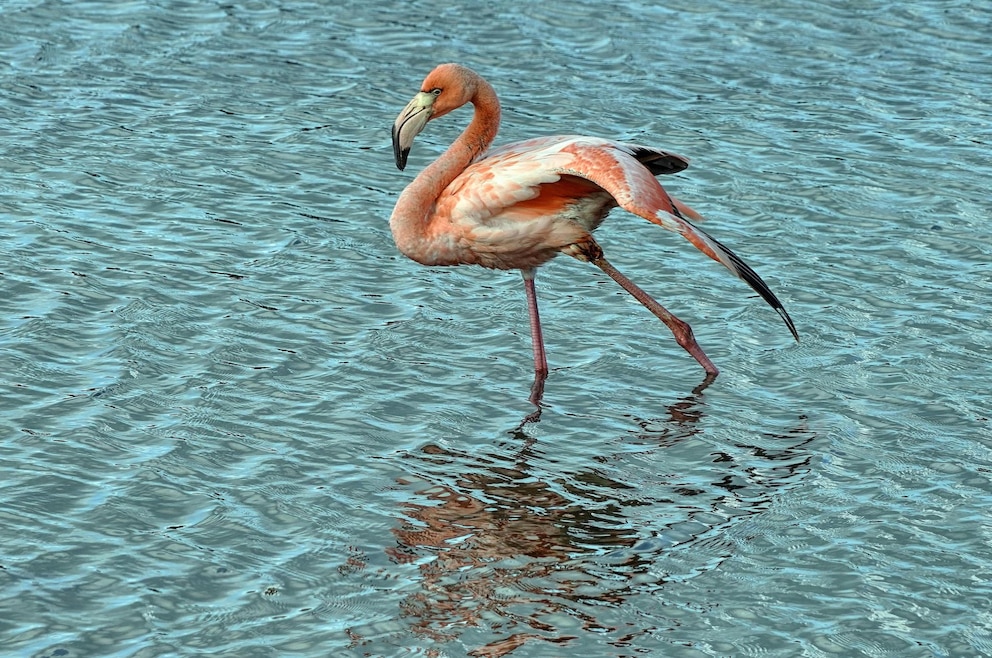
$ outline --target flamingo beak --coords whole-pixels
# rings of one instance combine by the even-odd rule
[[[408,156],[415,137],[422,131],[431,117],[433,105],[435,98],[434,94],[427,92],[419,92],[402,111],[397,118],[392,129],[392,141],[396,165],[401,171],[405,168]]]

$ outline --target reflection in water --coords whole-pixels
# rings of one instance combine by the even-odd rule
[[[536,406],[536,410],[524,418],[517,430],[532,422],[539,422],[541,414],[543,395],[545,388],[545,384],[548,374],[544,373],[535,372],[535,377],[531,387],[529,401]],[[715,381],[716,375],[711,373],[707,373],[703,381],[693,389],[692,395],[684,401],[673,406],[672,408],[683,406],[690,408],[694,406],[696,398],[700,396],[705,389]]]
[[[404,523],[395,529],[396,545],[386,551],[397,562],[419,565],[420,588],[402,602],[402,613],[418,636],[437,642],[451,642],[473,627],[484,626],[502,638],[471,651],[473,656],[502,656],[533,640],[568,645],[579,630],[611,635],[620,629],[598,619],[603,608],[616,606],[634,594],[653,592],[681,576],[667,554],[688,546],[709,556],[697,571],[712,569],[732,554],[732,544],[720,541],[721,533],[737,520],[762,512],[781,489],[795,484],[807,470],[811,456],[804,448],[814,437],[802,426],[782,436],[762,437],[777,447],[736,446],[736,454],[715,452],[717,480],[687,486],[679,477],[654,475],[641,485],[620,482],[606,473],[607,467],[564,473],[524,430],[525,424],[510,433],[515,440],[488,454],[467,454],[429,444],[411,458],[412,479],[403,484],[415,486],[420,499],[406,504]],[[665,419],[638,419],[630,441],[649,452],[672,447],[700,432],[705,382],[690,395],[670,405]],[[631,453],[601,456],[603,464],[622,463]],[[630,627],[612,639],[617,647],[630,640]],[[671,509],[670,520],[660,521],[659,510]]]

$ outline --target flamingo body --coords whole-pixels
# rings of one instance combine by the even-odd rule
[[[534,287],[535,269],[562,253],[596,264],[670,327],[679,343],[714,377],[718,372],[693,339],[691,329],[610,265],[591,235],[613,208],[619,207],[678,234],[747,283],[778,312],[798,341],[793,323],[769,287],[743,260],[688,220],[701,218],[692,208],[668,195],[655,176],[683,171],[689,164],[684,157],[658,149],[587,136],[551,136],[520,141],[486,152],[498,132],[500,106],[493,88],[475,72],[455,64],[442,64],[427,76],[421,89],[395,121],[393,137],[397,166],[403,170],[414,138],[429,121],[470,102],[476,107],[472,122],[444,154],[422,172],[401,194],[389,222],[399,251],[424,265],[451,265],[472,264],[495,269],[520,269],[524,275],[534,344],[535,371],[542,379],[547,370]]]
[[[649,152],[677,163],[670,171],[679,171],[689,164],[681,156],[598,138],[575,136],[552,136],[516,142],[487,153],[466,167],[436,198],[428,231],[405,231],[405,216],[395,212],[391,224],[398,246],[403,254],[425,265],[475,264],[497,269],[521,269],[540,266],[599,227],[609,211],[620,205],[671,230],[692,230],[670,212],[699,216],[682,203],[677,211],[670,211],[672,202],[647,168],[634,157],[636,152]]]

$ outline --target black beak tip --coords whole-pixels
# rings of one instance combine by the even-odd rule
[[[395,154],[395,161],[396,165],[399,170],[404,170],[406,165],[408,156],[411,150],[409,149],[397,150]]]

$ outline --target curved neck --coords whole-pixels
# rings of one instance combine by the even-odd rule
[[[501,111],[498,99],[492,86],[480,76],[473,80],[475,90],[469,101],[474,107],[473,118],[466,128],[441,156],[422,171],[405,189],[398,200],[390,221],[391,227],[401,250],[405,252],[403,238],[416,236],[421,239],[426,235],[428,225],[432,218],[434,204],[445,188],[467,168],[481,153],[485,152],[495,139],[499,127]]]
[[[442,155],[419,175],[414,183],[429,173],[431,178],[445,181],[438,191],[442,190],[481,154],[485,152],[494,141],[499,128],[501,113],[500,105],[494,89],[481,77],[476,80],[476,90],[469,102],[474,106],[473,118],[460,135]]]

